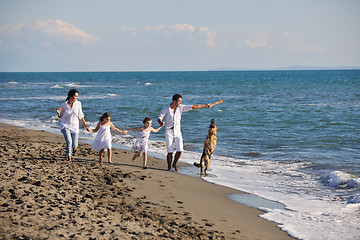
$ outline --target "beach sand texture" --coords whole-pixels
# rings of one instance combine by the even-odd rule
[[[86,144],[79,144],[79,148],[71,163],[65,160],[65,143],[63,136],[42,131],[30,130],[4,124],[0,124],[0,154],[1,158],[0,175],[0,239],[178,239],[294,239],[277,227],[275,223],[260,218],[261,211],[229,200],[225,195],[239,191],[205,182],[199,177],[193,177],[167,171],[166,160],[150,157],[148,163],[149,169],[142,170],[142,158],[137,159],[137,163],[131,163],[132,152],[120,149],[113,149],[113,165],[108,164],[105,156],[103,167],[99,163],[97,154]]]

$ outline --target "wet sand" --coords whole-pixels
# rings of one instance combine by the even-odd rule
[[[142,169],[142,158],[138,158],[134,164],[131,160],[133,153],[122,149],[113,149],[113,165],[108,164],[106,155],[102,166],[98,163],[98,155],[86,144],[80,144],[72,162],[66,161],[64,136],[41,131],[25,129],[0,123],[0,239],[7,239],[207,239],[294,239],[278,228],[276,223],[259,218],[261,211],[232,201],[225,196],[240,191],[205,182],[199,177],[193,177],[166,171],[167,167],[166,160],[149,157],[148,163],[149,169]]]

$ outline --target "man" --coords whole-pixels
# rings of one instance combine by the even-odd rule
[[[191,105],[181,105],[182,100],[182,96],[179,94],[175,94],[172,99],[172,103],[162,109],[158,118],[158,123],[159,121],[160,126],[164,126],[165,122],[162,121],[165,116],[166,118],[165,138],[167,149],[167,155],[168,171],[171,171],[171,167],[178,171],[177,165],[176,165],[181,156],[183,149],[183,140],[180,125],[181,116],[183,112],[189,111],[193,109],[207,108],[211,108],[215,104]],[[173,164],[172,163],[172,157],[174,150],[174,144],[176,148],[176,152]]]

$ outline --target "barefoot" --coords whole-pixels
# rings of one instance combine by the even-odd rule
[[[109,161],[109,164],[113,164],[113,162],[111,161]]]
[[[68,156],[68,161],[71,162],[72,160],[71,161],[71,156]]]
[[[177,173],[179,170],[175,164],[172,165],[172,166],[175,170]]]
[[[148,169],[148,167],[146,166],[144,166],[143,169]]]

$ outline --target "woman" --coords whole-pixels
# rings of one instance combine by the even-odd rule
[[[79,129],[79,120],[81,120],[87,131],[90,131],[86,124],[83,113],[81,103],[80,101],[77,101],[79,93],[76,89],[72,89],[68,92],[68,96],[66,101],[61,104],[61,108],[57,108],[57,114],[60,119],[60,129],[64,136],[66,141],[66,153],[68,161],[72,161],[71,160],[72,147],[75,154],[78,145]]]

